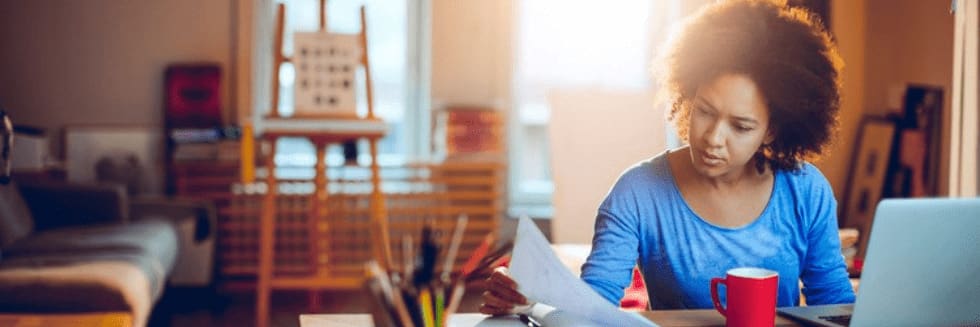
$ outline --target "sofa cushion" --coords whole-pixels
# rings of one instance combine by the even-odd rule
[[[13,182],[6,185],[0,184],[0,248],[4,248],[8,245],[17,241],[33,232],[34,228],[34,223],[30,212],[19,192],[17,187]]]
[[[144,326],[152,310],[153,300],[151,285],[141,267],[130,262],[111,260],[90,260],[65,265],[5,267],[0,270],[0,307],[13,312],[81,312],[104,311],[123,311],[132,312],[134,319],[134,326]]]
[[[25,260],[32,262],[46,261],[48,265],[78,262],[89,258],[100,259],[122,258],[126,261],[135,261],[129,257],[139,258],[153,283],[162,285],[163,280],[173,267],[178,251],[178,243],[175,227],[168,221],[150,219],[126,224],[103,225],[52,230],[35,234],[17,241],[4,249],[5,260],[0,263],[0,268]]]
[[[142,253],[146,253],[162,259],[175,256],[171,251],[172,240],[176,239],[175,227],[171,222],[160,219],[150,219],[124,224],[109,224],[57,229],[36,233],[28,237],[21,239],[5,248],[5,252],[9,256],[30,255],[48,253],[87,252],[117,249],[135,249]]]
[[[128,311],[133,314],[136,327],[144,324],[154,304],[162,294],[166,279],[172,269],[179,249],[175,228],[170,222],[159,220],[145,220],[134,223],[70,228],[41,232],[22,239],[4,249],[4,260],[0,261],[0,307],[14,311],[49,312]]]

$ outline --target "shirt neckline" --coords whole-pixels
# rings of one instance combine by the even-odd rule
[[[661,162],[667,175],[663,177],[668,180],[671,189],[672,195],[677,197],[683,205],[684,209],[702,223],[712,228],[727,231],[740,231],[749,229],[755,225],[759,224],[764,218],[769,216],[769,213],[772,209],[777,186],[782,174],[781,170],[773,170],[773,183],[768,200],[762,212],[754,219],[750,222],[741,226],[731,227],[723,226],[712,223],[701,216],[691,208],[689,204],[680,191],[677,182],[670,165],[668,157],[675,149],[667,149],[661,157]]]

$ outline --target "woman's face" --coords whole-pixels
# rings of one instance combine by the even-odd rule
[[[745,75],[735,74],[726,74],[705,85],[699,87],[691,104],[691,114],[688,138],[690,144],[693,166],[701,175],[711,178],[722,178],[742,173],[760,147],[771,136],[768,129],[769,119],[769,110],[755,83]]]

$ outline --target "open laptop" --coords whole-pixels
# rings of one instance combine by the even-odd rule
[[[778,308],[778,313],[810,324],[824,326],[908,326],[980,326],[980,198],[964,199],[891,199],[882,201],[876,210],[856,302],[852,305],[825,305]]]

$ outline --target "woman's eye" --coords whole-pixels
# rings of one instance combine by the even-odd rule
[[[735,127],[737,131],[742,132],[747,132],[752,130],[752,128],[747,126],[743,126],[737,125]]]

